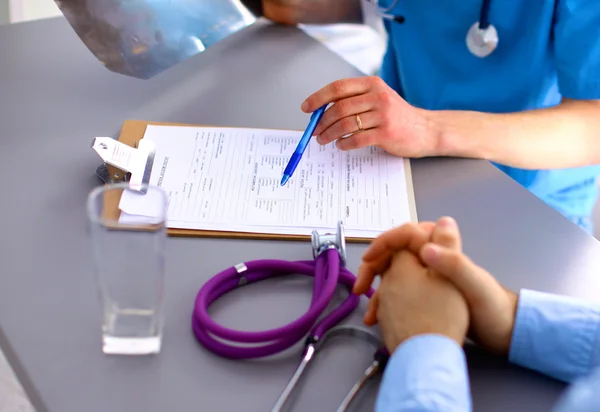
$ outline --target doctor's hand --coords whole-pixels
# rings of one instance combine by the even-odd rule
[[[439,155],[439,138],[431,126],[425,111],[412,106],[403,99],[378,76],[345,79],[332,82],[307,98],[302,105],[302,110],[309,114],[325,104],[334,103],[325,112],[314,133],[319,143],[324,145],[335,141],[338,148],[342,150],[350,150],[370,146],[377,146],[396,156],[414,158]]]

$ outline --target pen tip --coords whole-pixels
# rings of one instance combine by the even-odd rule
[[[284,186],[287,182],[289,180],[289,176],[288,175],[284,175],[282,178],[281,182],[281,186]]]

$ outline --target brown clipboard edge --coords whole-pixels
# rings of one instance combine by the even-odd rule
[[[175,237],[204,237],[228,239],[278,240],[306,241],[312,238],[308,235],[269,234],[250,232],[216,231],[167,228],[167,235]],[[211,126],[180,123],[159,122],[138,120],[125,120],[119,136],[118,141],[133,147],[136,147],[138,141],[142,139],[148,125],[171,126],[196,127],[214,127],[216,128],[224,126]],[[409,207],[410,218],[412,222],[418,222],[412,177],[410,159],[404,159],[404,167]],[[346,241],[350,243],[369,243],[374,239],[370,238],[352,237],[347,237]],[[114,205],[106,206],[118,210],[118,201]]]

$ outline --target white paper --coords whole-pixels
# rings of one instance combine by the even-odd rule
[[[151,225],[164,224],[164,219],[163,221],[161,218],[154,216],[134,215],[123,211],[120,215],[119,219],[119,223],[125,225]]]
[[[151,217],[156,221],[165,220],[165,209],[167,208],[169,199],[164,199],[163,195],[159,190],[152,186],[149,186],[147,193],[143,193],[132,190],[123,191],[122,198],[127,196],[127,201],[123,202],[121,201],[118,208],[124,213],[131,215],[137,215],[147,217]]]
[[[313,138],[293,176],[284,187],[279,186],[283,171],[302,134],[295,131],[208,127],[159,126],[149,125],[143,137],[156,143],[156,153],[150,183],[165,190],[169,198],[167,225],[172,228],[286,234],[309,234],[314,230],[336,229],[338,219],[344,222],[347,236],[374,237],[386,230],[410,221],[410,213],[403,159],[391,156],[376,148],[367,148],[346,152],[339,151],[334,145],[320,146]],[[151,215],[133,195],[125,194],[121,197],[120,209],[127,212],[127,219]]]

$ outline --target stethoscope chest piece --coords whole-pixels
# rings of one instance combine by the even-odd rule
[[[342,221],[339,221],[337,225],[337,232],[335,233],[320,234],[315,229],[312,233],[311,240],[313,251],[313,258],[316,259],[325,251],[331,249],[336,249],[340,257],[342,264],[346,265],[346,260],[347,256],[346,249],[344,227]]]
[[[498,34],[496,28],[490,24],[484,29],[480,28],[479,22],[477,22],[472,25],[467,34],[466,41],[467,46],[470,52],[474,55],[481,58],[489,56],[497,47],[498,43]]]

